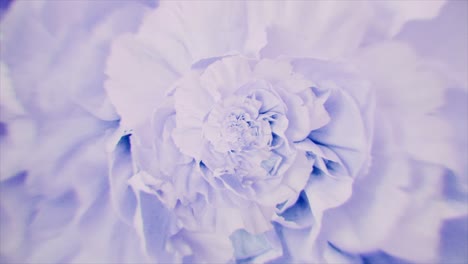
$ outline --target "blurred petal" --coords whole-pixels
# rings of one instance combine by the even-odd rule
[[[106,102],[105,93],[102,87],[105,76],[101,70],[108,52],[108,48],[111,38],[117,34],[134,29],[138,21],[137,17],[143,13],[144,7],[140,4],[109,1],[90,6],[88,2],[57,2],[37,1],[30,3],[19,1],[14,3],[2,22],[2,59],[11,69],[11,79],[19,99],[24,106],[32,115],[37,116],[42,114],[59,115],[70,111],[71,106],[79,105],[100,118],[108,120],[115,120],[116,116],[112,106]],[[73,12],[69,15],[71,8]],[[35,41],[24,41],[32,39]]]
[[[407,22],[414,20],[418,20],[429,19],[436,17],[439,13],[440,9],[446,4],[445,1],[432,1],[432,2],[423,4],[419,2],[402,2],[386,1],[384,2],[377,2],[373,4],[378,8],[382,8],[388,12],[393,14],[392,21],[388,28],[390,36],[395,36]]]
[[[267,29],[267,45],[261,52],[262,56],[275,59],[279,56],[302,57],[321,59],[333,59],[347,56],[356,51],[359,47],[384,40],[396,35],[405,23],[419,19],[429,19],[435,17],[444,4],[444,1],[434,1],[427,5],[420,2],[379,2],[356,1],[348,3],[329,1],[296,1],[283,3],[263,2],[257,6],[261,18]]]
[[[466,59],[468,52],[466,48],[468,45],[468,35],[461,33],[468,31],[468,3],[465,1],[448,1],[446,5],[441,9],[440,15],[431,20],[423,21],[416,21],[406,24],[395,38],[409,44],[419,55],[432,60],[437,63],[440,68],[445,74],[449,76],[456,88],[468,89],[468,80],[467,76],[468,68],[468,62]]]
[[[454,263],[468,258],[468,251],[466,250],[466,246],[468,243],[468,226],[466,225],[468,218],[466,217],[462,217],[460,218],[451,220],[445,222],[441,230],[441,234],[442,238],[441,240],[440,253],[441,251],[439,262],[444,263]]]

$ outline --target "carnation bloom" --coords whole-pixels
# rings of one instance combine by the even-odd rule
[[[392,139],[381,128],[396,118],[393,106],[412,110],[416,119],[437,106],[445,84],[439,79],[433,82],[425,104],[415,108],[413,99],[401,100],[405,93],[392,93],[393,88],[377,89],[382,79],[380,67],[368,68],[372,60],[388,52],[409,62],[408,70],[414,74],[420,68],[418,59],[401,43],[377,45],[356,53],[363,40],[369,45],[381,38],[394,35],[410,15],[389,17],[392,26],[383,31],[366,23],[383,10],[390,13],[399,5],[364,4],[363,19],[353,20],[352,28],[337,32],[331,44],[327,43],[326,24],[319,24],[303,34],[297,31],[307,18],[299,11],[310,4],[233,3],[174,3],[162,2],[158,9],[147,16],[136,34],[123,36],[115,42],[107,70],[109,77],[106,86],[110,98],[122,118],[121,129],[116,138],[126,134],[133,163],[131,172],[125,176],[110,176],[116,187],[113,192],[116,206],[136,225],[148,251],[158,261],[226,262],[235,259],[240,261],[333,262],[354,261],[338,248],[351,252],[366,252],[384,249],[398,256],[419,261],[432,260],[433,256],[410,256],[399,249],[389,249],[389,232],[408,208],[409,193],[399,188],[411,188],[411,174],[404,171],[396,172],[400,177],[386,178],[393,170],[380,164],[386,162],[391,166],[402,166],[409,161],[405,156],[395,160],[390,151],[382,155],[382,143]],[[384,222],[374,206],[360,207],[365,201],[354,202],[359,197],[371,197],[375,193],[370,188],[383,188],[376,198],[361,198],[378,200],[390,193],[401,198]],[[360,213],[386,231],[373,234],[363,231],[356,238],[348,234],[368,224],[367,220],[348,212],[347,206]],[[417,73],[394,84],[404,90],[412,82],[429,83],[427,76]],[[428,228],[437,229],[443,219],[458,214],[445,209]],[[413,126],[402,133],[402,140],[413,143]],[[367,182],[367,176],[389,182],[375,184]],[[289,11],[292,18],[277,16],[282,8]],[[325,10],[334,4],[309,3]],[[164,224],[156,228],[151,219],[157,217]],[[121,204],[135,195],[135,204]],[[363,188],[358,195],[352,196],[352,188]],[[440,5],[436,4],[428,16],[435,15]],[[428,189],[422,196],[437,193],[436,189]],[[163,235],[163,242],[154,237],[155,233]],[[125,188],[126,178],[134,191]],[[352,186],[356,177],[362,185]],[[157,231],[148,232],[148,224]],[[222,38],[215,32],[225,32]],[[375,105],[375,91],[379,104]],[[383,73],[392,74],[387,68]]]
[[[188,72],[168,91],[168,95],[154,109],[154,113],[149,122],[134,128],[130,140],[136,171],[130,181],[135,190],[149,193],[174,213],[172,221],[175,235],[183,231],[188,241],[201,232],[207,233],[221,244],[230,244],[229,238],[232,233],[241,230],[253,235],[263,234],[272,230],[274,221],[293,228],[300,228],[311,225],[310,218],[296,218],[291,208],[300,199],[307,199],[307,193],[300,193],[310,184],[311,191],[319,186],[330,189],[319,199],[327,199],[336,188],[342,192],[336,200],[317,209],[316,214],[329,207],[337,206],[349,197],[352,179],[363,165],[368,154],[371,131],[367,131],[356,101],[344,90],[338,86],[316,83],[293,70],[293,64],[299,71],[304,63],[309,67],[317,62],[278,60],[252,60],[239,56],[228,56],[215,61],[202,70],[198,68]],[[342,146],[343,141],[338,137],[340,130],[353,123],[352,139]],[[334,150],[338,148],[349,148],[356,151],[352,161],[341,159]],[[213,261],[210,255],[197,255],[195,249],[198,245],[191,245],[194,261]],[[227,261],[232,257],[230,250],[222,258],[215,261]],[[247,253],[235,252],[238,257],[252,257]],[[364,82],[359,89],[367,89]],[[172,243],[170,235],[166,247]],[[332,109],[329,115],[326,104]],[[201,245],[210,241],[199,241]]]

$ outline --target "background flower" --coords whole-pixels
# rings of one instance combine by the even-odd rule
[[[134,29],[147,6],[140,2],[134,3],[118,1],[95,2],[77,1],[72,2],[54,1],[14,1],[3,15],[1,22],[1,41],[0,142],[0,261],[8,263],[31,263],[144,261],[139,251],[138,240],[134,232],[119,219],[109,203],[107,173],[107,157],[105,149],[106,130],[115,129],[119,119],[106,97],[102,82],[106,77],[102,70],[109,51],[110,40],[117,34]]]
[[[359,106],[360,117],[375,121],[362,129],[375,132],[366,136],[373,141],[372,160],[364,156],[366,166],[356,171],[353,194],[344,206],[324,211],[322,229],[304,227],[300,232],[276,225],[274,232],[279,240],[268,234],[253,236],[240,232],[231,237],[232,244],[203,243],[213,238],[201,235],[189,236],[183,232],[174,236],[173,243],[190,256],[190,245],[197,245],[198,256],[223,259],[224,249],[235,247],[235,258],[260,261],[284,255],[278,262],[313,260],[322,262],[393,261],[395,256],[417,262],[458,261],[467,258],[461,247],[468,242],[453,233],[454,229],[462,233],[466,219],[452,220],[443,229],[443,244],[439,246],[439,231],[445,219],[466,215],[466,122],[466,105],[458,98],[466,98],[466,36],[462,34],[448,34],[450,28],[459,29],[467,19],[465,2],[453,2],[443,7],[441,15],[437,16],[443,2],[424,3],[424,10],[417,2],[358,2],[350,4],[334,2],[199,2],[153,3],[105,2],[91,6],[83,2],[28,2],[16,1],[2,17],[2,41],[0,193],[1,257],[4,262],[151,262],[151,252],[165,252],[165,233],[173,223],[173,211],[144,192],[134,193],[127,180],[135,173],[135,136],[138,128],[152,118],[154,106],[160,106],[166,89],[190,69],[202,69],[220,57],[240,53],[246,56],[277,59],[284,55],[302,58],[294,63],[294,70],[327,86],[343,86]],[[317,212],[336,204],[335,195],[347,193],[340,190],[324,194],[311,183],[289,212],[303,220],[317,219]],[[119,33],[136,29],[145,9],[156,8],[145,16],[136,34],[119,37],[115,42],[107,66],[107,90],[103,90],[104,66],[110,40]],[[440,40],[436,37],[458,38],[459,47],[436,49],[454,44],[427,45],[417,33],[427,26],[431,29],[426,37]],[[374,110],[367,94],[360,92],[362,78],[350,78],[349,71],[363,74],[376,96]],[[342,132],[337,137],[347,143],[354,138],[352,129],[337,129],[314,135],[323,142],[336,131]],[[361,156],[346,149],[334,149],[340,158],[349,161]],[[341,113],[332,99],[325,107],[328,112]],[[331,116],[336,124],[352,126],[355,122]],[[317,250],[312,252],[297,249],[297,244]],[[406,23],[415,19],[428,19],[438,16],[434,20]],[[456,245],[448,248],[445,243],[456,238]],[[316,59],[331,61],[339,63],[319,63]],[[107,169],[106,150],[111,154]],[[146,139],[153,134],[149,132],[140,136]],[[72,15],[59,11],[73,9]],[[434,31],[440,26],[445,32]]]

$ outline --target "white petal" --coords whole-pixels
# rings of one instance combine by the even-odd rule
[[[231,95],[243,85],[252,79],[252,71],[247,59],[239,56],[233,56],[224,58],[210,65],[200,77],[200,83],[205,89],[209,90],[211,94],[217,94],[217,99],[222,98],[226,98]]]
[[[129,127],[135,126],[139,124],[150,117],[154,108],[160,104],[168,89],[179,75],[165,66],[164,62],[164,58],[158,57],[158,54],[151,48],[140,42],[130,35],[120,37],[116,42],[114,42],[111,54],[107,63],[107,67],[106,72],[109,78],[106,82],[105,86],[110,99],[122,119],[122,124]]]
[[[403,25],[409,21],[413,20],[417,20],[430,19],[438,15],[441,8],[445,5],[445,1],[433,1],[429,3],[424,4],[419,2],[402,2],[387,1],[383,2],[378,2],[372,3],[378,8],[383,8],[394,14],[394,16],[391,25],[390,23],[389,34],[394,37],[401,29]]]
[[[177,147],[179,148],[182,153],[191,157],[198,161],[202,160],[201,159],[201,155],[204,145],[208,143],[203,139],[203,133],[201,129],[193,128],[182,129],[180,128],[175,128],[172,133],[172,138]]]

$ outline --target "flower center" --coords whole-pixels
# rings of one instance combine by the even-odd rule
[[[205,138],[209,141],[217,152],[225,153],[230,152],[240,152],[266,148],[271,140],[272,135],[269,122],[263,118],[259,118],[259,114],[260,102],[250,98],[235,96],[227,99],[215,106],[208,115],[203,130]]]
[[[255,121],[251,119],[248,113],[243,112],[241,113],[230,113],[223,122],[221,134],[224,141],[225,141],[232,151],[238,151],[242,150],[247,149],[254,143],[259,135],[259,129]]]

